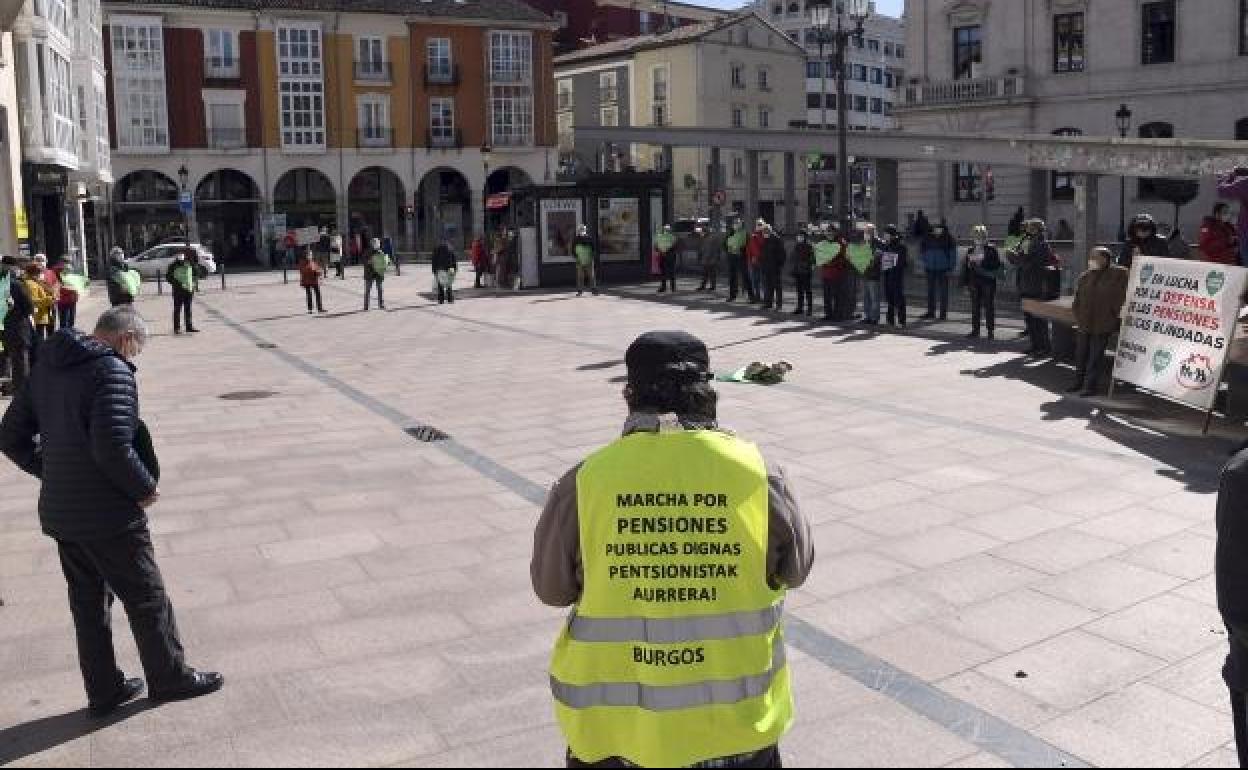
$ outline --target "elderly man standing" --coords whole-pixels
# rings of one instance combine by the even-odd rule
[[[173,610],[156,563],[145,511],[158,500],[157,465],[149,436],[140,420],[133,359],[141,353],[148,335],[143,318],[129,305],[107,310],[89,337],[76,330],[61,331],[46,343],[28,387],[18,392],[0,424],[0,450],[23,470],[42,481],[38,510],[43,531],[57,542],[76,631],[80,666],[91,712],[105,715],[140,694],[145,686],[142,679],[128,679],[117,666],[111,635],[111,608],[114,596],[119,597],[128,615],[153,701],[184,700],[220,690],[224,680],[220,674],[197,672],[186,665]]]

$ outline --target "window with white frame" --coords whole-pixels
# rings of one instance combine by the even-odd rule
[[[206,49],[206,76],[210,78],[238,78],[240,73],[238,34],[236,30],[218,29],[211,29],[206,31],[205,37]]]
[[[110,145],[108,127],[108,104],[105,86],[97,82],[95,86],[95,99],[94,104],[96,139],[96,165],[98,169],[105,171],[111,168]]]
[[[490,43],[490,68],[492,81],[508,83],[531,82],[532,76],[532,35],[526,32],[504,32],[497,31],[491,32]]]
[[[606,127],[615,127],[619,125],[619,110],[618,106],[603,106],[600,110],[600,125]]]
[[[322,35],[319,26],[313,25],[280,24],[277,31],[278,47],[279,102],[282,148],[289,150],[321,150],[326,146],[322,45]]]
[[[745,80],[745,68],[743,64],[733,63],[730,70],[732,88],[743,89],[746,87]]]
[[[209,146],[218,149],[234,149],[244,147],[246,143],[244,106],[245,98],[245,91],[205,90],[203,94],[205,109],[205,120]]]
[[[758,86],[761,91],[769,91],[771,90],[769,69],[761,66],[758,71]]]
[[[665,65],[652,68],[652,109],[653,125],[658,126],[668,125],[669,120],[668,106],[669,86],[669,68]]]
[[[490,113],[493,144],[497,146],[527,146],[533,143],[532,36],[527,32],[492,31],[490,35],[489,68],[491,76],[490,99]]]
[[[430,80],[434,82],[449,82],[453,76],[453,63],[451,41],[447,38],[431,38],[426,42],[427,65]]]
[[[557,80],[557,105],[559,110],[572,110],[574,107],[573,94],[573,81],[569,79]]]
[[[558,143],[561,152],[570,152],[574,147],[574,113],[570,112],[564,112],[557,115],[556,121],[557,125]]]
[[[770,116],[771,112],[769,108],[765,107],[760,107],[758,111],[759,123],[759,128],[765,129],[770,128]]]
[[[731,116],[732,128],[743,128],[745,123],[745,108],[743,107],[734,105],[732,108]]]
[[[760,160],[760,174],[763,178],[768,179],[772,178],[772,170],[771,161],[765,157]]]
[[[361,147],[390,147],[389,96],[382,94],[362,94],[357,99],[359,142]]]
[[[744,167],[744,159],[740,156],[733,156],[733,178],[741,178],[745,176]]]
[[[599,99],[601,103],[613,103],[619,100],[617,72],[611,72],[604,72],[599,74]]]
[[[387,80],[389,76],[385,53],[385,39],[379,36],[361,36],[356,39],[356,78],[370,80]]]
[[[163,31],[159,19],[115,16],[111,19],[112,74],[114,79],[117,141],[119,151],[167,151],[169,147],[168,117],[163,48]]]
[[[48,21],[50,25],[67,37],[71,36],[69,17],[65,0],[34,0],[33,6],[35,15],[42,17]]]
[[[90,156],[90,143],[91,136],[88,130],[87,109],[88,105],[85,87],[79,85],[77,89],[78,141],[78,155],[80,162],[85,162]]]
[[[430,136],[433,144],[442,146],[455,144],[456,138],[454,100],[450,98],[432,98],[430,102]]]

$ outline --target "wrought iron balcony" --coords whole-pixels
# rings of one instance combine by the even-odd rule
[[[461,74],[459,64],[454,64],[449,68],[443,68],[431,67],[427,65],[424,69],[424,84],[426,88],[433,86],[456,86],[460,84],[461,80]]]
[[[1027,97],[1025,77],[1014,75],[999,77],[962,79],[923,83],[912,83],[904,86],[902,107],[949,106],[1018,99]]]
[[[357,130],[357,147],[362,148],[393,148],[394,133],[392,128],[382,127],[367,127]]]
[[[207,56],[204,62],[204,75],[207,80],[238,80],[241,76],[241,67],[240,60],[236,57]]]
[[[392,62],[368,61],[355,61],[354,66],[354,77],[357,82],[392,82]]]
[[[463,137],[462,130],[455,129],[448,134],[444,129],[435,134],[432,130],[426,130],[426,146],[432,148],[440,148],[444,149],[453,148],[463,148]]]

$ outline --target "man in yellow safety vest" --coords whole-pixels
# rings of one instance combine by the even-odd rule
[[[630,411],[623,437],[590,457],[554,485],[537,528],[530,576],[539,599],[552,606],[575,606],[557,642],[550,669],[556,713],[568,743],[568,767],[780,767],[779,740],[793,723],[793,705],[781,623],[785,590],[803,585],[815,558],[810,532],[782,471],[766,462],[756,446],[719,429],[707,347],[684,332],[652,332],[639,337],[626,352],[628,383],[623,393]]]

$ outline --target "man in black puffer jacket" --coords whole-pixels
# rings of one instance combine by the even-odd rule
[[[111,605],[116,594],[126,610],[154,701],[182,700],[219,690],[224,680],[219,674],[197,672],[186,665],[172,607],[155,560],[145,510],[158,499],[155,456],[139,418],[138,396],[132,361],[142,350],[148,334],[143,320],[132,307],[122,306],[105,312],[91,337],[74,330],[61,331],[44,344],[28,387],[18,392],[0,424],[0,450],[23,470],[43,481],[38,505],[43,532],[57,541],[77,635],[79,658],[91,712],[104,715],[140,694],[143,680],[126,678],[116,664],[110,629]]]
[[[1223,672],[1225,682],[1230,692],[1237,748],[1241,767],[1248,767],[1248,637],[1248,526],[1248,508],[1244,505],[1248,497],[1248,445],[1244,445],[1222,472],[1217,507],[1216,585],[1219,608],[1228,632],[1230,649]]]

